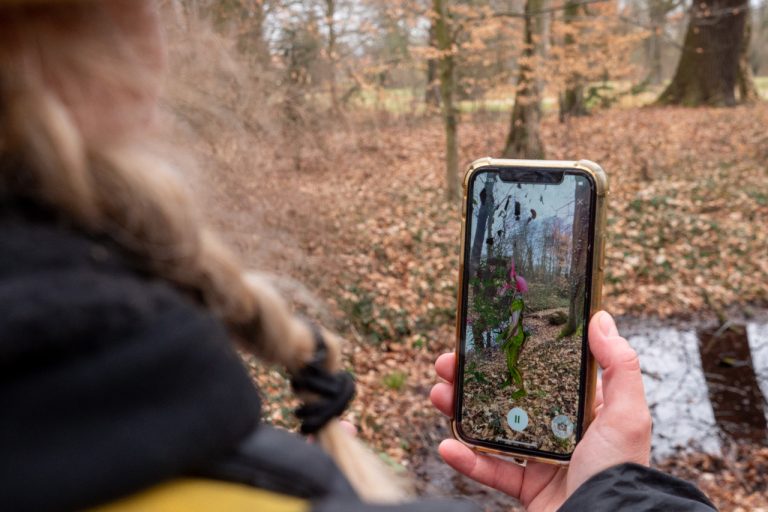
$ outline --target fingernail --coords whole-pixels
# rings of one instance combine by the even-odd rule
[[[618,330],[614,321],[611,315],[604,311],[599,314],[598,323],[600,330],[604,336],[614,336],[618,335]]]

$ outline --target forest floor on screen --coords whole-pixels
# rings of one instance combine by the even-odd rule
[[[465,434],[475,438],[503,442],[535,443],[539,450],[560,453],[570,452],[573,448],[573,438],[561,439],[555,436],[550,428],[551,420],[556,416],[565,415],[575,420],[577,416],[578,402],[563,399],[569,396],[578,396],[581,343],[581,333],[561,338],[557,337],[563,326],[551,324],[550,319],[568,311],[564,309],[551,309],[527,314],[525,318],[525,328],[531,333],[519,358],[519,367],[523,375],[527,395],[517,399],[513,398],[513,387],[503,386],[509,374],[504,356],[499,348],[472,349],[466,352],[462,418],[462,428]],[[507,413],[515,407],[525,410],[528,416],[528,426],[521,432],[512,431],[507,421]]]

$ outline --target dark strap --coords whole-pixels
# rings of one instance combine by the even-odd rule
[[[317,326],[310,324],[315,340],[315,353],[313,359],[291,377],[291,383],[295,392],[308,392],[318,395],[316,399],[299,407],[295,412],[296,416],[301,420],[301,433],[306,434],[313,434],[322,428],[329,420],[342,414],[355,394],[355,385],[354,380],[348,372],[342,371],[332,373],[326,369],[328,351],[323,335]]]
[[[351,485],[327,453],[315,443],[308,442],[305,438],[286,430],[262,424],[233,452],[205,464],[201,469],[189,476],[200,477],[242,484],[282,494],[314,500],[333,496],[337,499],[356,499],[356,494]]]

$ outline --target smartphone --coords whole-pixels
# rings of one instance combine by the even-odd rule
[[[471,163],[464,180],[461,262],[458,304],[453,435],[476,450],[512,456],[517,459],[566,464],[591,420],[597,368],[588,348],[588,320],[599,308],[602,284],[607,176],[598,164],[588,161],[550,161],[483,159]]]

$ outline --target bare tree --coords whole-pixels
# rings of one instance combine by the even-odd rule
[[[587,114],[587,110],[584,95],[584,77],[580,74],[578,70],[573,70],[569,75],[566,81],[566,87],[559,99],[559,118],[560,122],[564,122],[568,117],[577,116],[583,116]],[[584,7],[581,3],[575,0],[566,0],[564,7],[563,20],[566,25],[571,25]],[[572,46],[577,44],[576,38],[570,32],[565,35],[563,43],[566,46]]]
[[[437,66],[440,88],[441,108],[444,124],[446,147],[445,171],[446,175],[446,198],[451,201],[459,197],[458,156],[457,131],[458,113],[454,103],[456,89],[454,43],[446,0],[432,0],[432,11],[436,50],[438,51]]]
[[[647,0],[647,4],[649,23],[648,29],[649,33],[645,46],[646,56],[646,60],[648,64],[648,71],[646,82],[652,84],[660,84],[663,79],[662,52],[667,19],[668,14],[681,5],[679,0]]]
[[[535,34],[537,27],[534,17],[542,10],[543,0],[527,0],[525,5],[524,30],[524,44],[523,53],[519,61],[519,71],[516,96],[511,118],[509,132],[502,155],[506,158],[526,158],[537,159],[544,158],[544,150],[540,132],[541,113],[539,84],[536,75],[535,64],[537,51],[536,42],[539,38],[539,34]]]
[[[440,104],[440,95],[439,82],[437,74],[437,59],[433,57],[428,57],[426,64],[426,80],[424,100],[427,107],[437,108]],[[435,49],[437,45],[435,38],[435,25],[434,23],[430,26],[429,33],[429,45]]]
[[[331,107],[334,113],[340,112],[340,106],[337,87],[336,69],[337,59],[335,15],[336,11],[336,0],[325,0],[325,18],[327,30],[327,35],[325,52],[328,63],[328,78],[330,91]]]

